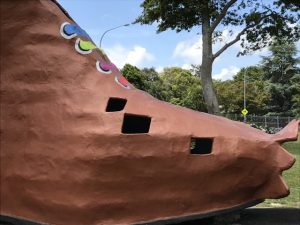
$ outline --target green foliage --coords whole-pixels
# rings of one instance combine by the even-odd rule
[[[270,1],[252,0],[149,0],[144,0],[141,6],[143,10],[142,14],[136,19],[135,23],[150,24],[156,22],[157,26],[157,32],[161,32],[169,29],[175,30],[178,32],[185,30],[190,31],[194,26],[198,26],[201,31],[203,36],[202,41],[203,46],[202,51],[202,65],[197,67],[201,68],[199,75],[203,83],[206,87],[203,93],[209,113],[219,113],[218,102],[213,86],[211,77],[212,65],[215,59],[229,47],[241,40],[241,45],[243,49],[239,54],[243,55],[262,48],[269,45],[273,41],[272,37],[285,37],[292,41],[298,40],[300,36],[299,27],[299,15],[297,12],[300,8],[297,0],[274,0]],[[240,30],[231,41],[226,43],[215,53],[212,52],[212,44],[222,40],[222,29],[232,29],[228,32],[233,35],[233,27],[238,27]]]
[[[131,84],[132,84],[137,88],[141,90],[147,90],[147,84],[146,82],[147,80],[143,73],[136,67],[129,64],[127,64],[122,68],[121,72]]]
[[[143,90],[147,92],[153,96],[161,100],[170,102],[171,103],[196,110],[205,111],[205,106],[203,101],[200,97],[202,91],[200,81],[197,77],[193,76],[190,71],[175,67],[169,68],[165,68],[163,73],[160,75],[152,68],[145,68],[141,70],[134,66],[126,64],[121,71],[128,80],[131,83],[137,88]]]
[[[240,26],[241,34],[245,34],[241,44],[244,49],[240,54],[244,54],[250,51],[257,50],[270,44],[270,37],[287,37],[293,41],[298,40],[300,35],[299,28],[299,14],[297,13],[300,8],[298,0],[274,0],[266,2],[258,0],[205,0],[201,1],[197,0],[144,0],[141,6],[143,10],[142,14],[136,19],[135,23],[148,24],[157,23],[157,32],[161,32],[170,29],[175,30],[178,32],[185,30],[189,31],[195,26],[202,26],[208,19],[210,28],[206,31],[212,33],[211,38],[216,40],[221,36],[221,32],[217,29],[218,25],[222,25],[228,29],[228,27]],[[295,26],[290,26],[290,24],[298,24]],[[241,38],[239,37],[237,41]]]
[[[154,68],[145,68],[141,70],[142,74],[144,74],[144,78],[146,78],[147,88],[145,91],[146,91],[153,96],[161,100],[166,101],[167,101],[169,97],[168,96],[169,94],[166,86],[158,73],[156,72]]]
[[[295,116],[299,118],[300,112],[300,75],[296,67],[292,74],[285,74],[285,79],[275,76],[281,76],[282,74],[276,70],[267,70],[265,66],[251,66],[242,69],[230,80],[223,81],[217,80],[214,81],[220,104],[220,109],[223,114],[240,114],[243,107],[243,98],[244,74],[246,81],[246,93],[247,109],[250,114],[261,115],[271,114],[280,115]],[[206,109],[202,94],[202,88],[200,79],[189,71],[177,67],[165,68],[161,74],[157,73],[154,68],[148,68],[140,69],[127,63],[122,70],[125,77],[136,87],[147,92],[158,99],[178,105],[200,111],[206,112]],[[282,67],[275,63],[277,69]],[[290,73],[292,70],[285,70]]]
[[[300,118],[300,94],[295,94],[297,95],[293,95],[292,98],[292,108],[291,108],[293,115],[295,115],[296,118]]]
[[[190,108],[196,110],[202,111],[206,111],[205,105],[203,99],[201,97],[202,93],[201,84],[199,78],[191,74],[191,72],[177,67],[173,67],[169,68],[165,68],[161,75],[161,79],[162,79],[168,91],[169,95],[168,101],[174,104]]]
[[[300,106],[299,102],[300,90],[300,69],[296,66],[299,62],[299,58],[296,58],[297,51],[294,43],[290,43],[283,39],[278,40],[270,47],[271,55],[263,58],[262,65],[263,63],[264,76],[268,81],[268,90],[271,94],[271,98],[267,108],[271,115],[292,116],[299,115]]]
[[[144,10],[141,16],[137,18],[136,22],[143,24],[151,24],[154,22],[158,22],[158,28],[157,32],[161,32],[166,30],[170,28],[179,32],[182,30],[189,30],[195,25],[199,23],[202,10],[203,7],[201,1],[198,1],[198,4],[194,4],[194,2],[189,0],[184,0],[180,1],[176,0],[145,0],[141,5]]]
[[[139,89],[147,92],[153,96],[161,100],[167,101],[168,99],[168,94],[165,86],[162,79],[160,78],[158,73],[156,72],[154,68],[145,68],[141,70],[138,68],[129,64],[125,64],[121,71],[121,72],[126,78],[129,82]]]
[[[215,81],[215,84],[218,95],[222,113],[227,114],[235,113],[240,114],[243,107],[243,102],[244,74],[246,81],[246,91],[247,109],[251,114],[262,115],[267,113],[266,108],[267,104],[270,99],[270,95],[267,88],[268,84],[263,75],[263,71],[261,67],[255,66],[251,66],[253,67],[244,68],[233,77],[233,80],[219,81]]]
[[[243,68],[233,77],[234,81],[244,81],[244,74],[246,78],[247,83],[248,82],[263,81],[265,80],[265,77],[263,75],[263,69],[259,66],[248,66],[250,67]]]

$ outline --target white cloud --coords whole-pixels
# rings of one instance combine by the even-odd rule
[[[232,79],[233,75],[234,75],[240,71],[241,70],[237,67],[235,66],[231,66],[228,68],[222,68],[221,72],[217,74],[214,74],[213,77],[215,79],[219,79],[224,81],[225,80]]]
[[[222,32],[220,39],[221,39],[221,43],[226,43],[232,40],[233,39],[232,36],[236,36],[236,34],[232,33],[232,35],[229,29],[224,29]]]
[[[164,71],[164,67],[162,66],[157,66],[155,69],[157,73],[162,73]]]
[[[184,69],[188,70],[192,69],[192,68],[191,64],[188,64],[186,63],[182,65],[181,68]]]
[[[150,62],[154,61],[155,59],[154,55],[153,55],[147,51],[144,47],[137,45],[130,49],[127,49],[121,45],[120,44],[116,44],[111,48],[107,48],[106,50],[107,54],[110,59],[118,68],[122,68],[126,63],[139,67],[141,67]]]
[[[179,42],[176,46],[174,51],[173,52],[173,58],[183,58],[185,62],[185,63],[194,64],[201,64],[202,58],[202,38],[198,38],[200,39],[192,39],[184,41]]]
[[[225,28],[222,32],[221,36],[217,39],[220,39],[215,43],[213,47],[214,51],[215,52],[216,52],[220,49],[226,44],[234,40],[241,30],[237,30],[236,28],[228,29]],[[239,50],[241,49],[240,42],[241,41],[238,41],[231,46],[229,48],[233,47]]]
[[[183,59],[184,64],[201,64],[202,60],[202,36],[201,36],[196,39],[195,38],[182,41],[178,42],[173,52],[173,58],[179,58]],[[233,32],[231,33],[229,29],[224,29],[221,36],[217,42],[213,45],[213,50],[214,54],[216,52],[227,43],[234,39],[238,32]],[[237,45],[239,44],[234,44]]]
[[[130,50],[126,58],[125,62],[134,65],[138,66],[144,63],[143,62],[143,61],[150,62],[154,60],[154,56],[152,54],[148,53],[146,49],[140,46],[134,46],[133,50]]]

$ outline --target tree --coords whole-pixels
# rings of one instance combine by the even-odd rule
[[[125,76],[127,80],[137,88],[141,90],[147,90],[147,86],[146,79],[140,69],[136,67],[129,64],[125,64],[121,71],[121,73]]]
[[[156,72],[154,68],[144,68],[140,71],[145,75],[143,77],[146,79],[147,87],[145,91],[152,95],[154,97],[160,100],[167,101],[168,101],[169,97],[168,96],[169,94],[166,86],[158,73],[159,72]]]
[[[267,86],[268,82],[264,79],[263,70],[260,66],[252,66],[250,67],[244,68],[235,75],[232,80],[220,81],[216,81],[215,84],[219,99],[222,111],[222,113],[227,114],[235,113],[236,114],[240,114],[243,107],[243,96],[244,76],[245,74],[246,82],[246,91],[247,109],[250,114],[263,115],[267,113],[267,105],[270,99],[270,95],[268,91]]]
[[[178,32],[185,30],[189,31],[195,26],[200,26],[202,35],[202,63],[199,67],[198,73],[200,76],[203,89],[203,94],[207,107],[209,113],[219,113],[219,107],[212,80],[212,65],[215,59],[231,46],[241,40],[241,45],[244,50],[239,53],[244,54],[259,49],[268,45],[272,36],[285,36],[293,40],[299,39],[299,24],[294,26],[299,19],[297,12],[300,8],[298,0],[273,0],[268,2],[257,0],[156,0],[145,0],[141,5],[143,11],[141,15],[136,19],[135,23],[150,24],[157,21],[158,27],[157,32],[161,32],[170,28]],[[222,31],[225,27],[230,28],[237,27],[241,30],[233,37],[232,41],[225,44],[217,51],[213,53],[212,48],[213,44],[221,38]],[[231,35],[233,33],[231,28]]]
[[[154,68],[144,68],[141,70],[138,68],[129,64],[125,64],[121,71],[123,75],[127,78],[127,80],[137,88],[147,92],[153,96],[161,100],[169,102],[173,104],[201,111],[206,111],[205,106],[203,98],[199,98],[202,92],[201,87],[200,81],[198,77],[192,75],[190,71],[175,67],[165,68],[162,74],[157,73]]]
[[[167,101],[174,104],[200,111],[206,111],[205,105],[203,99],[198,97],[201,96],[202,89],[201,91],[201,84],[199,78],[191,74],[191,72],[187,70],[181,68],[175,67],[171,67],[169,68],[165,68],[162,74],[160,75],[163,82],[166,87],[168,95]]]
[[[129,64],[125,64],[121,71],[121,73],[125,76],[127,80],[137,88],[141,90],[145,91],[152,95],[152,96],[164,101],[168,101],[168,95],[166,87],[163,82],[159,75],[155,70],[154,68],[144,68],[141,70],[138,68]]]
[[[300,68],[296,66],[299,62],[299,58],[296,57],[297,51],[295,44],[287,41],[286,39],[279,39],[270,47],[271,55],[263,58],[262,62],[263,66],[265,79],[267,79],[269,82],[268,88],[271,96],[268,109],[271,115],[272,114],[284,116],[294,116],[299,113],[300,79]]]

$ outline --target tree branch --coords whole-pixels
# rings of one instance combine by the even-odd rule
[[[213,60],[219,56],[221,54],[229,47],[239,41],[241,36],[249,29],[258,25],[259,25],[262,20],[272,15],[270,14],[268,15],[266,15],[260,18],[260,20],[258,22],[247,26],[240,32],[238,34],[235,38],[236,39],[234,39],[228,43],[227,43],[219,50],[214,54],[213,55]]]
[[[236,39],[234,39],[228,43],[227,43],[219,50],[214,54],[213,55],[213,61],[216,58],[222,53],[229,47],[239,41],[241,36],[251,27],[254,27],[252,26],[248,26],[244,28],[235,38]]]
[[[216,19],[212,24],[210,30],[211,28],[211,32],[213,32],[218,25],[222,20],[226,14],[229,8],[236,2],[238,1],[236,0],[230,0],[224,7],[221,11],[219,15],[218,15]]]

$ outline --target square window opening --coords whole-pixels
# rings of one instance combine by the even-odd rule
[[[117,98],[109,98],[106,109],[106,112],[111,112],[122,111],[124,108],[127,102],[127,99]]]
[[[190,143],[190,154],[196,154],[203,155],[210,154],[212,151],[213,142],[213,138],[200,138],[192,137]]]
[[[122,133],[127,134],[142,134],[149,133],[150,126],[151,122],[151,117],[141,115],[125,114],[124,116],[122,129]]]

